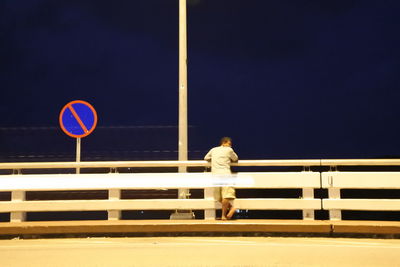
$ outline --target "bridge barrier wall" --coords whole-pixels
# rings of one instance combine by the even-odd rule
[[[0,213],[10,213],[10,222],[21,222],[25,220],[27,212],[72,211],[91,211],[104,210],[108,211],[108,220],[120,220],[122,210],[185,210],[189,209],[205,211],[205,219],[215,219],[215,210],[220,208],[220,204],[213,198],[213,188],[223,185],[230,185],[240,189],[292,189],[302,189],[302,198],[242,198],[235,200],[235,206],[240,209],[257,210],[303,210],[303,220],[315,220],[315,211],[329,210],[329,220],[334,221],[342,220],[342,211],[352,210],[373,211],[400,211],[400,199],[341,199],[341,189],[400,189],[400,172],[360,172],[356,171],[348,172],[337,171],[337,166],[400,166],[400,160],[377,160],[246,160],[233,164],[237,166],[303,166],[305,171],[297,172],[242,172],[230,177],[228,183],[222,182],[211,175],[206,173],[143,173],[77,174],[21,174],[23,169],[90,168],[108,168],[112,169],[126,167],[205,167],[209,164],[204,161],[155,161],[127,162],[83,162],[79,163],[67,162],[37,163],[0,163],[0,169],[7,169],[14,170],[14,175],[0,175],[0,192],[11,192],[11,201],[0,201]],[[121,190],[130,189],[204,189],[204,199],[121,199]],[[39,191],[99,190],[108,190],[108,199],[96,200],[56,200],[48,201],[44,200],[36,201],[26,200],[26,192]],[[314,193],[316,189],[328,190],[328,197],[315,198]],[[330,166],[332,171],[310,171],[310,167]]]
[[[40,175],[4,175],[0,177],[0,191],[11,191],[11,201],[0,202],[0,213],[11,213],[10,218],[12,222],[24,221],[26,212],[75,211],[89,211],[108,210],[109,220],[120,220],[120,211],[126,210],[205,210],[205,219],[215,219],[215,209],[220,209],[220,203],[215,200],[212,192],[214,188],[223,185],[246,189],[275,188],[299,188],[303,190],[303,197],[295,199],[285,198],[273,199],[269,198],[239,199],[235,200],[235,206],[240,209],[257,210],[303,210],[304,219],[314,219],[314,210],[321,209],[321,199],[314,199],[313,189],[320,188],[320,174],[316,172],[282,172],[280,173],[239,173],[235,175],[222,177],[204,173],[180,173],[120,174],[116,173],[104,174],[62,174]],[[132,189],[175,189],[177,188],[200,188],[205,190],[204,199],[121,199],[121,190]],[[25,196],[27,191],[67,191],[70,190],[108,190],[109,198],[105,200],[77,200],[27,201]]]
[[[400,199],[341,199],[341,189],[400,189],[400,172],[340,172],[335,171],[331,172],[322,172],[322,188],[328,189],[329,199],[322,199],[322,209],[329,211],[330,216],[330,220],[341,220],[342,218],[341,211],[346,210],[380,211],[400,211]]]

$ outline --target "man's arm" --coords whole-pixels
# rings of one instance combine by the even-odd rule
[[[232,149],[230,154],[230,158],[232,162],[238,162],[238,157],[236,153],[235,153],[233,149]]]
[[[209,161],[211,161],[212,153],[212,149],[205,155],[204,160]]]

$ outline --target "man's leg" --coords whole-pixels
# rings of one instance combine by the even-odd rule
[[[226,216],[226,217],[228,220],[232,218],[236,210],[236,209],[233,205],[233,201],[230,201],[230,199],[227,199],[228,203],[229,211]]]
[[[236,210],[236,209],[234,206],[234,201],[236,197],[235,190],[233,187],[222,187],[221,193],[223,200],[225,200],[227,203],[227,208],[229,211],[228,213],[227,211],[226,217],[227,219],[231,219],[233,216]]]
[[[228,199],[222,199],[222,217],[221,215],[222,219],[222,220],[226,220],[227,219],[227,215],[229,207],[230,204]]]

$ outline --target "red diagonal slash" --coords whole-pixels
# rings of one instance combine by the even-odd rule
[[[88,130],[78,115],[70,103],[67,107],[69,108],[74,117],[77,121],[84,131],[85,134],[86,132],[87,134]]]

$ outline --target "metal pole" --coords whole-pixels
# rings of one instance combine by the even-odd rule
[[[186,0],[179,0],[179,132],[178,155],[178,161],[184,161],[188,159],[188,135],[187,128],[188,130],[187,107],[187,18],[186,14],[187,10]],[[179,167],[179,172],[186,172],[186,167]]]
[[[81,159],[81,138],[76,138],[76,162],[79,163]],[[80,173],[80,169],[78,166],[76,169],[76,174],[79,174]]]
[[[186,161],[188,158],[188,130],[187,107],[187,7],[186,0],[179,0],[179,86],[179,104],[178,147],[178,161]],[[169,217],[172,219],[194,219],[194,213],[189,210],[185,211],[181,210],[174,213]],[[188,198],[189,194],[189,189],[178,189],[178,198],[183,199]],[[187,171],[186,167],[178,167],[179,172],[185,172]]]

